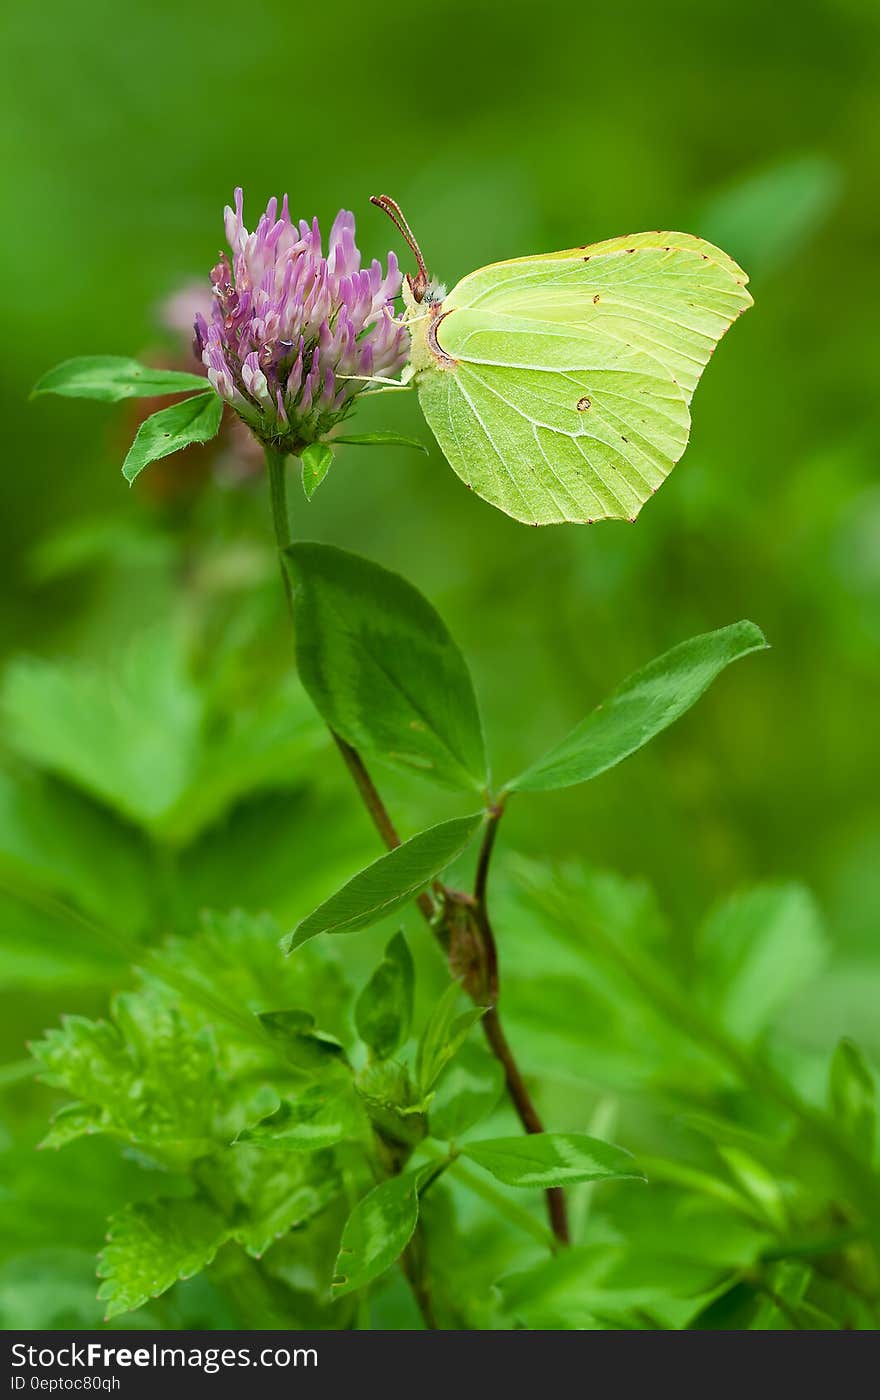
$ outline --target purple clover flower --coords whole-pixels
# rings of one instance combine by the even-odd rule
[[[285,451],[299,451],[304,445],[322,439],[349,411],[364,385],[358,377],[397,375],[408,360],[410,336],[402,320],[394,316],[393,299],[400,292],[401,276],[394,252],[389,253],[386,275],[378,261],[363,269],[355,238],[355,221],[352,213],[340,210],[332,226],[326,258],[317,221],[293,223],[285,194],[279,216],[277,200],[272,197],[253,234],[244,227],[242,189],[235,189],[235,209],[225,208],[225,230],[233,261],[224,253],[211,273],[213,300],[209,319],[199,313],[195,322],[195,351],[207,368],[209,381],[261,440]]]

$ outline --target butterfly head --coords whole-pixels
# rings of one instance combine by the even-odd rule
[[[404,320],[409,329],[411,338],[410,357],[410,371],[416,375],[430,369],[452,369],[456,363],[439,345],[436,334],[437,328],[446,314],[444,304],[447,293],[445,286],[429,276],[421,250],[402,212],[396,202],[388,196],[372,196],[371,202],[388,214],[404,238],[415,257],[418,271],[415,276],[407,274],[402,285],[402,293],[405,309]]]

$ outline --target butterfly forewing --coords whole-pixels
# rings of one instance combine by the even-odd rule
[[[538,524],[633,517],[683,453],[689,432],[688,400],[719,337],[751,302],[742,271],[724,253],[686,234],[641,234],[590,247],[492,265],[464,278],[445,300],[435,331],[437,345],[447,358],[419,376],[420,399],[428,421],[455,470],[476,492],[518,519]]]
[[[752,304],[743,270],[718,248],[690,235],[663,232],[634,235],[581,248],[493,265],[464,278],[445,301],[445,307],[493,310],[531,324],[568,325],[575,333],[603,335],[639,347],[659,360],[690,396],[715,345],[736,317]]]

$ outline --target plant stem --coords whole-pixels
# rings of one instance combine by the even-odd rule
[[[501,817],[504,811],[504,799],[491,805],[478,857],[475,879],[474,894],[475,898],[482,907],[486,907],[489,868]]]
[[[504,809],[503,801],[491,806],[478,861],[474,901],[476,917],[489,972],[491,1004],[482,1022],[489,1046],[502,1065],[509,1094],[523,1126],[528,1133],[543,1132],[543,1126],[502,1028],[495,1001],[497,997],[497,949],[488,916],[486,900],[489,868],[498,824]],[[380,837],[389,850],[402,844],[393,821],[358,751],[331,728],[330,732]],[[275,537],[280,552],[292,543],[286,488],[286,458],[267,446],[265,452],[269,478],[271,508]],[[564,1196],[560,1188],[552,1188],[546,1193],[551,1224],[555,1236],[562,1243],[570,1242]],[[424,891],[417,899],[419,910],[443,946],[444,932],[437,928],[435,900]],[[282,558],[281,568],[288,603],[292,615],[293,603],[291,583]]]
[[[488,1045],[504,1070],[508,1093],[526,1132],[531,1134],[544,1132],[544,1127],[504,1032],[497,1009],[499,986],[497,947],[488,907],[488,876],[499,824],[504,811],[504,799],[490,806],[488,819],[477,861],[474,890],[476,932],[482,945],[482,961],[486,970],[490,1005],[481,1022]],[[553,1234],[561,1244],[571,1243],[565,1197],[562,1188],[554,1187],[545,1191],[547,1208]]]
[[[420,1222],[411,1240],[401,1256],[401,1265],[414,1297],[427,1330],[439,1330],[428,1280],[428,1274],[424,1231]]]
[[[544,1128],[504,1033],[496,1007],[492,1005],[483,1017],[481,1023],[490,1048],[503,1067],[508,1092],[525,1131],[530,1134],[543,1132]],[[561,1187],[552,1187],[545,1192],[549,1218],[554,1235],[561,1244],[568,1244],[570,1239],[565,1198]]]
[[[331,734],[350,773],[365,806],[382,841],[390,851],[401,844],[401,839],[378,791],[359,753],[331,728]],[[425,890],[417,897],[417,904],[426,920],[432,923],[435,913],[434,901]]]

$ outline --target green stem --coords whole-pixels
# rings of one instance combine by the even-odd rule
[[[266,446],[265,453],[269,480],[270,500],[274,534],[279,552],[283,552],[292,542],[287,495],[287,456]],[[288,605],[292,614],[293,606],[292,587],[284,560],[280,558],[279,562]]]

